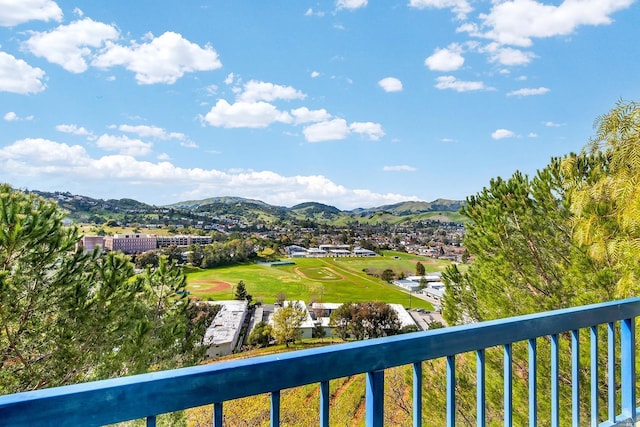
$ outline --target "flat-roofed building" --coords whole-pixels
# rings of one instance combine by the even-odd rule
[[[99,248],[99,250],[103,250],[105,247],[105,236],[83,236],[80,242],[80,246],[81,246],[84,253],[89,253],[94,251],[94,249]]]
[[[182,235],[176,235],[172,236],[156,236],[158,248],[166,247],[174,245],[180,247],[186,247],[192,244],[206,245],[211,244],[213,240],[211,236],[204,236]]]
[[[367,249],[359,248],[354,248],[353,251],[354,256],[369,257],[378,256],[376,255],[378,254],[373,251]]]
[[[104,240],[105,244],[105,248],[111,251],[120,251],[127,254],[143,253],[147,251],[157,249],[157,240],[155,235],[145,234],[117,234],[112,236],[105,236]]]
[[[206,302],[211,304],[220,305],[221,308],[211,324],[207,329],[202,343],[207,347],[206,354],[206,358],[211,358],[218,357],[232,353],[238,343],[240,332],[248,310],[247,301],[231,300],[224,301]]]

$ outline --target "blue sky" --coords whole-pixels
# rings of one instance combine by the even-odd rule
[[[516,169],[532,175],[553,157],[580,150],[594,133],[593,121],[621,100],[640,100],[640,7],[632,0],[568,0],[543,3],[535,1],[409,0],[268,1],[140,0],[132,1],[0,0],[0,180],[18,188],[67,191],[98,198],[131,198],[158,205],[217,196],[241,196],[285,207],[312,200],[345,209],[379,206],[406,200],[462,199],[481,190],[495,176],[509,177]]]

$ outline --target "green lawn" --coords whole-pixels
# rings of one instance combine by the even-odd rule
[[[294,265],[272,267],[256,264],[250,264],[189,272],[187,276],[189,291],[195,296],[205,299],[210,298],[217,300],[233,298],[234,287],[240,280],[244,281],[247,291],[256,300],[266,303],[274,303],[279,292],[285,292],[287,299],[312,300],[330,302],[344,302],[379,301],[402,304],[406,307],[432,308],[430,304],[413,296],[393,285],[388,284],[377,278],[366,275],[362,270],[367,268],[376,270],[390,268],[395,271],[415,274],[415,265],[418,260],[423,263],[427,271],[442,271],[449,263],[409,254],[392,252],[386,253],[384,257],[362,258],[334,258],[296,259]],[[225,290],[222,282],[229,284]]]

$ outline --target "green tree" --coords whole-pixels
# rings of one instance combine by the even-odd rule
[[[468,198],[461,212],[469,218],[464,244],[474,259],[466,273],[461,273],[456,266],[449,267],[442,276],[446,289],[443,305],[443,313],[447,323],[452,324],[492,319],[559,308],[596,298],[600,300],[609,295],[596,295],[604,290],[599,284],[600,267],[586,255],[584,248],[574,242],[572,232],[572,218],[564,184],[565,180],[560,159],[553,159],[549,166],[539,172],[531,179],[517,171],[510,179],[495,178],[477,195]],[[595,284],[596,291],[589,289],[589,283]]]
[[[89,265],[90,257],[73,251],[79,237],[77,228],[64,228],[62,224],[63,214],[53,202],[17,191],[2,183],[0,187],[0,325],[0,393],[34,389],[61,384],[64,377],[59,366],[68,364],[67,355],[58,353],[56,340],[69,331],[60,329],[60,318],[66,313],[60,313],[60,304],[73,294],[76,289],[82,293],[82,280]]]
[[[247,297],[247,292],[245,284],[243,280],[240,280],[236,286],[234,294],[234,299],[239,300],[245,300]]]
[[[395,274],[393,270],[389,269],[385,269],[382,273],[381,275],[381,279],[386,282],[390,283],[394,280],[395,276]]]
[[[382,302],[364,302],[362,303],[345,303],[332,312],[330,319],[330,325],[334,326],[336,334],[345,341],[350,336],[358,340],[381,337],[398,334],[402,328],[397,314],[390,305]]]
[[[188,251],[187,262],[196,267],[200,267],[204,258],[204,253],[201,245],[197,244],[191,244]]]
[[[148,266],[157,267],[159,263],[159,259],[158,254],[154,251],[148,251],[143,253],[136,256],[135,259],[135,264],[137,268],[145,268]]]
[[[284,302],[286,299],[286,293],[285,293],[281,291],[277,293],[276,298],[276,304],[282,306]]]
[[[571,211],[574,215],[574,235],[578,243],[586,246],[589,255],[593,260],[606,266],[614,284],[613,296],[618,298],[636,295],[640,289],[640,243],[640,193],[637,188],[640,177],[640,103],[619,101],[611,111],[596,120],[597,129],[596,134],[580,155],[565,158],[563,164],[566,173],[572,178],[567,185],[571,199]],[[589,174],[585,180],[585,170]]]
[[[183,249],[182,249],[175,245],[171,245],[166,247],[161,250],[162,254],[168,258],[169,263],[173,263],[182,264],[184,261],[183,253]]]
[[[126,255],[111,252],[101,257],[98,253],[86,254],[74,250],[79,238],[78,229],[63,227],[64,214],[53,202],[14,190],[6,185],[0,185],[0,326],[0,393],[10,393],[141,372],[151,369],[175,367],[194,362],[201,357],[199,345],[205,326],[188,312],[191,306],[184,291],[185,277],[180,271],[162,260],[158,268],[134,280],[133,266]]]
[[[440,329],[446,327],[439,321],[433,321],[428,324],[428,330]]]
[[[280,344],[285,344],[287,348],[290,343],[300,339],[302,332],[299,328],[307,317],[307,312],[296,302],[289,302],[286,306],[279,309],[273,314],[273,325],[272,334],[275,340]]]
[[[320,324],[318,324],[313,328],[312,335],[313,338],[322,338],[326,337],[327,333],[325,328]]]
[[[418,261],[416,264],[416,275],[419,276],[424,276],[426,272],[425,269],[424,265],[420,262]]]
[[[254,327],[249,336],[248,341],[249,345],[256,346],[267,346],[272,338],[272,327],[264,322],[258,322]]]

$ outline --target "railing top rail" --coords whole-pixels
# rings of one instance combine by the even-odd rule
[[[640,316],[640,298],[624,300],[434,330],[292,352],[159,372],[22,393],[0,396],[0,425],[36,425],[59,424],[62,418],[69,425],[102,425],[164,413],[342,377],[491,347]]]

